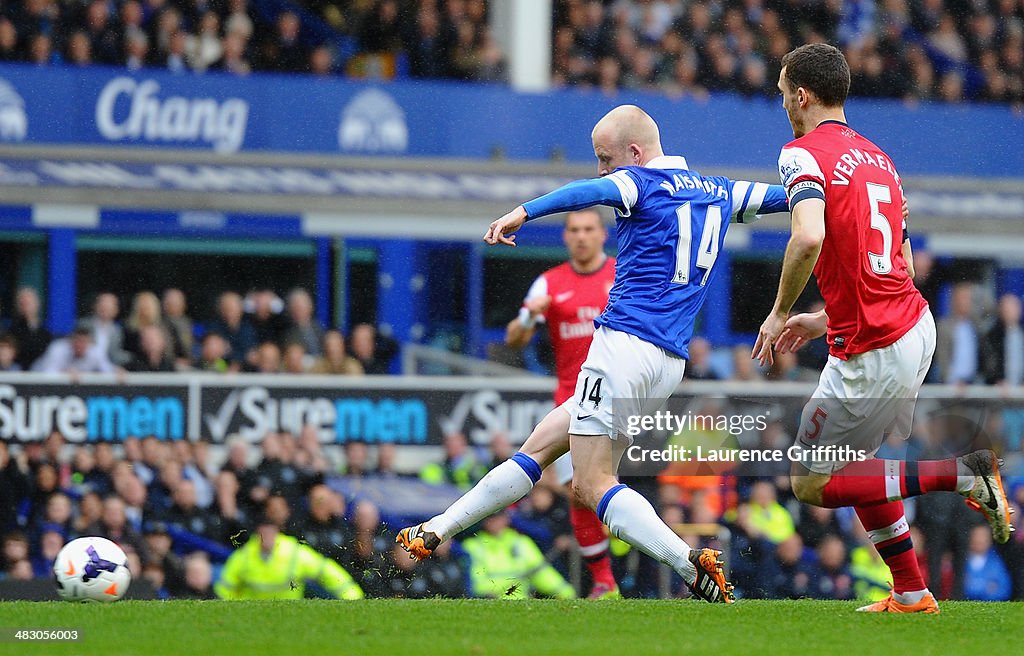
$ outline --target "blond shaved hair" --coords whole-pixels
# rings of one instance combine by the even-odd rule
[[[610,111],[597,122],[591,136],[602,134],[605,138],[605,143],[614,146],[625,147],[631,144],[635,144],[642,147],[646,151],[656,151],[661,155],[661,144],[659,128],[653,118],[640,108],[634,105],[620,105]]]

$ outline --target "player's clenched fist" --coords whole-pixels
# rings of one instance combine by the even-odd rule
[[[499,243],[511,246],[516,246],[514,233],[526,222],[527,214],[523,206],[520,206],[502,217],[491,223],[487,232],[484,237],[484,241],[490,245],[494,245]]]
[[[534,298],[533,298],[525,302],[524,305],[527,309],[532,317],[545,314],[550,307],[552,299],[551,295],[546,295]]]

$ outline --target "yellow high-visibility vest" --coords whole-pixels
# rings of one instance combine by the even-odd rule
[[[215,593],[222,599],[303,599],[307,581],[316,581],[330,594],[340,599],[361,599],[364,595],[362,589],[342,567],[291,536],[279,533],[269,556],[265,557],[261,554],[259,535],[255,535],[229,557],[214,588]]]
[[[509,598],[527,598],[533,589],[544,595],[564,599],[574,599],[577,595],[572,587],[545,558],[532,539],[508,527],[496,536],[483,531],[461,543],[470,558],[470,575],[471,595],[478,597]]]

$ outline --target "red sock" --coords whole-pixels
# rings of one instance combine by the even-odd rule
[[[902,500],[854,508],[875,547],[891,571],[893,578],[893,589],[897,594],[923,590],[927,587],[920,572],[909,531],[909,526],[905,517]]]
[[[603,583],[612,587],[616,585],[608,552],[608,539],[603,524],[594,511],[571,502],[570,507],[570,519],[572,527],[586,565],[595,583]]]
[[[851,463],[832,475],[822,492],[822,506],[832,508],[850,506],[861,507],[914,496],[933,491],[955,491],[957,487],[957,467],[955,459],[935,461],[911,461],[907,462],[896,460],[870,459]]]

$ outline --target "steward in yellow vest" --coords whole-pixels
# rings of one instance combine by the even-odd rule
[[[275,524],[262,518],[254,535],[229,557],[214,588],[214,592],[222,599],[234,600],[275,599],[303,599],[307,581],[315,581],[334,597],[347,600],[362,599],[365,593],[342,567],[291,536],[283,534]]]

